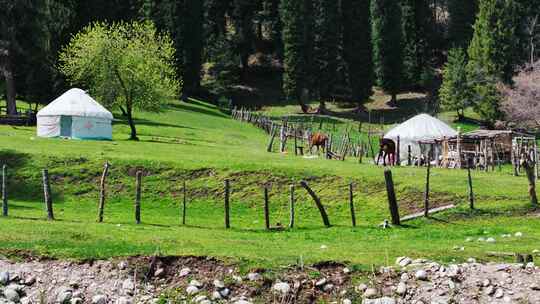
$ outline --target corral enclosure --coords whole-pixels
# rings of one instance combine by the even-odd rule
[[[233,120],[214,106],[193,100],[190,104],[171,104],[165,114],[142,114],[138,121],[141,137],[139,143],[122,140],[127,128],[121,120],[114,125],[114,142],[97,142],[37,139],[32,127],[1,127],[2,160],[8,165],[9,217],[0,219],[0,245],[5,251],[24,250],[60,257],[90,258],[155,253],[209,255],[254,264],[274,265],[327,260],[345,260],[368,267],[372,264],[386,264],[398,255],[416,255],[447,260],[472,256],[486,257],[486,251],[509,250],[532,251],[540,238],[536,212],[529,206],[526,177],[513,177],[510,166],[491,174],[473,172],[477,211],[469,211],[467,203],[467,176],[465,171],[433,169],[431,183],[431,199],[434,207],[456,202],[457,208],[429,219],[413,220],[401,228],[381,229],[377,225],[389,216],[382,168],[359,163],[356,159],[329,161],[322,158],[307,159],[279,153],[267,153],[268,136],[261,130]],[[289,185],[306,179],[327,209],[332,228],[324,228],[315,205],[303,190],[297,189],[297,209],[295,229],[265,232],[263,185],[269,185],[270,223],[288,224]],[[405,215],[422,209],[425,168],[394,168],[393,173],[400,210]],[[45,221],[40,171],[44,168],[49,170],[56,222]],[[464,245],[465,239],[486,234],[497,235],[517,231],[524,232],[525,238],[501,240],[494,244],[476,243],[466,244],[466,251],[453,251],[454,246]],[[100,177],[106,160],[111,163],[103,224],[96,224]],[[224,229],[223,214],[223,183],[227,178],[231,183],[231,230]],[[135,177],[137,171],[142,171],[141,226],[134,221]],[[357,217],[357,228],[351,228],[348,185],[354,182],[354,200]],[[187,184],[188,196],[186,226],[181,225],[181,205],[184,180]]]

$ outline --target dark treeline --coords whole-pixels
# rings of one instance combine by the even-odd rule
[[[224,96],[238,102],[272,102],[289,99],[301,104],[314,99],[320,100],[320,110],[324,110],[325,102],[334,100],[355,103],[361,109],[372,94],[373,85],[379,86],[392,96],[392,102],[396,102],[396,94],[403,90],[433,90],[433,84],[441,83],[440,69],[446,61],[448,50],[456,47],[466,49],[471,41],[480,2],[514,2],[520,11],[514,25],[519,44],[512,46],[520,50],[516,63],[528,61],[531,56],[531,42],[530,25],[539,8],[527,0],[267,0],[101,0],[87,1],[65,0],[0,0],[0,92],[9,101],[19,98],[42,103],[49,101],[69,86],[56,69],[58,53],[69,42],[70,37],[92,22],[116,22],[134,20],[152,20],[160,30],[170,33],[177,50],[178,72],[183,82],[183,97],[194,96],[213,98]],[[8,102],[8,111],[15,113],[14,102]]]

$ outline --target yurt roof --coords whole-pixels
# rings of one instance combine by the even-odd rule
[[[457,136],[457,132],[445,123],[438,119],[427,114],[419,114],[390,130],[384,137],[391,139],[397,139],[398,135],[400,139],[417,141],[426,140],[437,139],[445,137],[450,137]]]
[[[44,116],[68,116],[91,117],[107,119],[113,120],[113,114],[97,102],[83,90],[76,88],[72,88],[56,99],[37,113],[37,117]]]

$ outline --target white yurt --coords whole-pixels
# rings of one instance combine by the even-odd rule
[[[41,137],[59,137],[79,139],[91,139],[96,140],[101,139],[112,140],[112,126],[113,114],[106,109],[87,94],[84,90],[73,88],[68,91],[53,101],[37,113],[37,135]]]
[[[408,146],[411,145],[411,155],[418,155],[421,153],[420,148],[419,141],[426,141],[457,136],[457,132],[445,123],[438,119],[427,114],[419,114],[397,126],[390,130],[383,138],[391,139],[397,143],[398,135],[400,140],[400,159],[403,160],[407,159],[408,155]]]

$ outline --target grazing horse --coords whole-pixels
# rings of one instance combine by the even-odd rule
[[[383,158],[383,165],[386,166],[386,159],[388,156],[390,165],[394,165],[396,158],[396,145],[394,141],[390,139],[385,138],[381,138],[380,141],[380,149],[379,154],[377,159],[377,163],[378,165],[381,157]]]
[[[309,140],[309,150],[311,154],[313,146],[317,146],[317,152],[319,152],[321,146],[324,153],[326,149],[326,145],[328,141],[328,136],[322,133],[318,132],[317,132],[313,134],[312,135]]]

